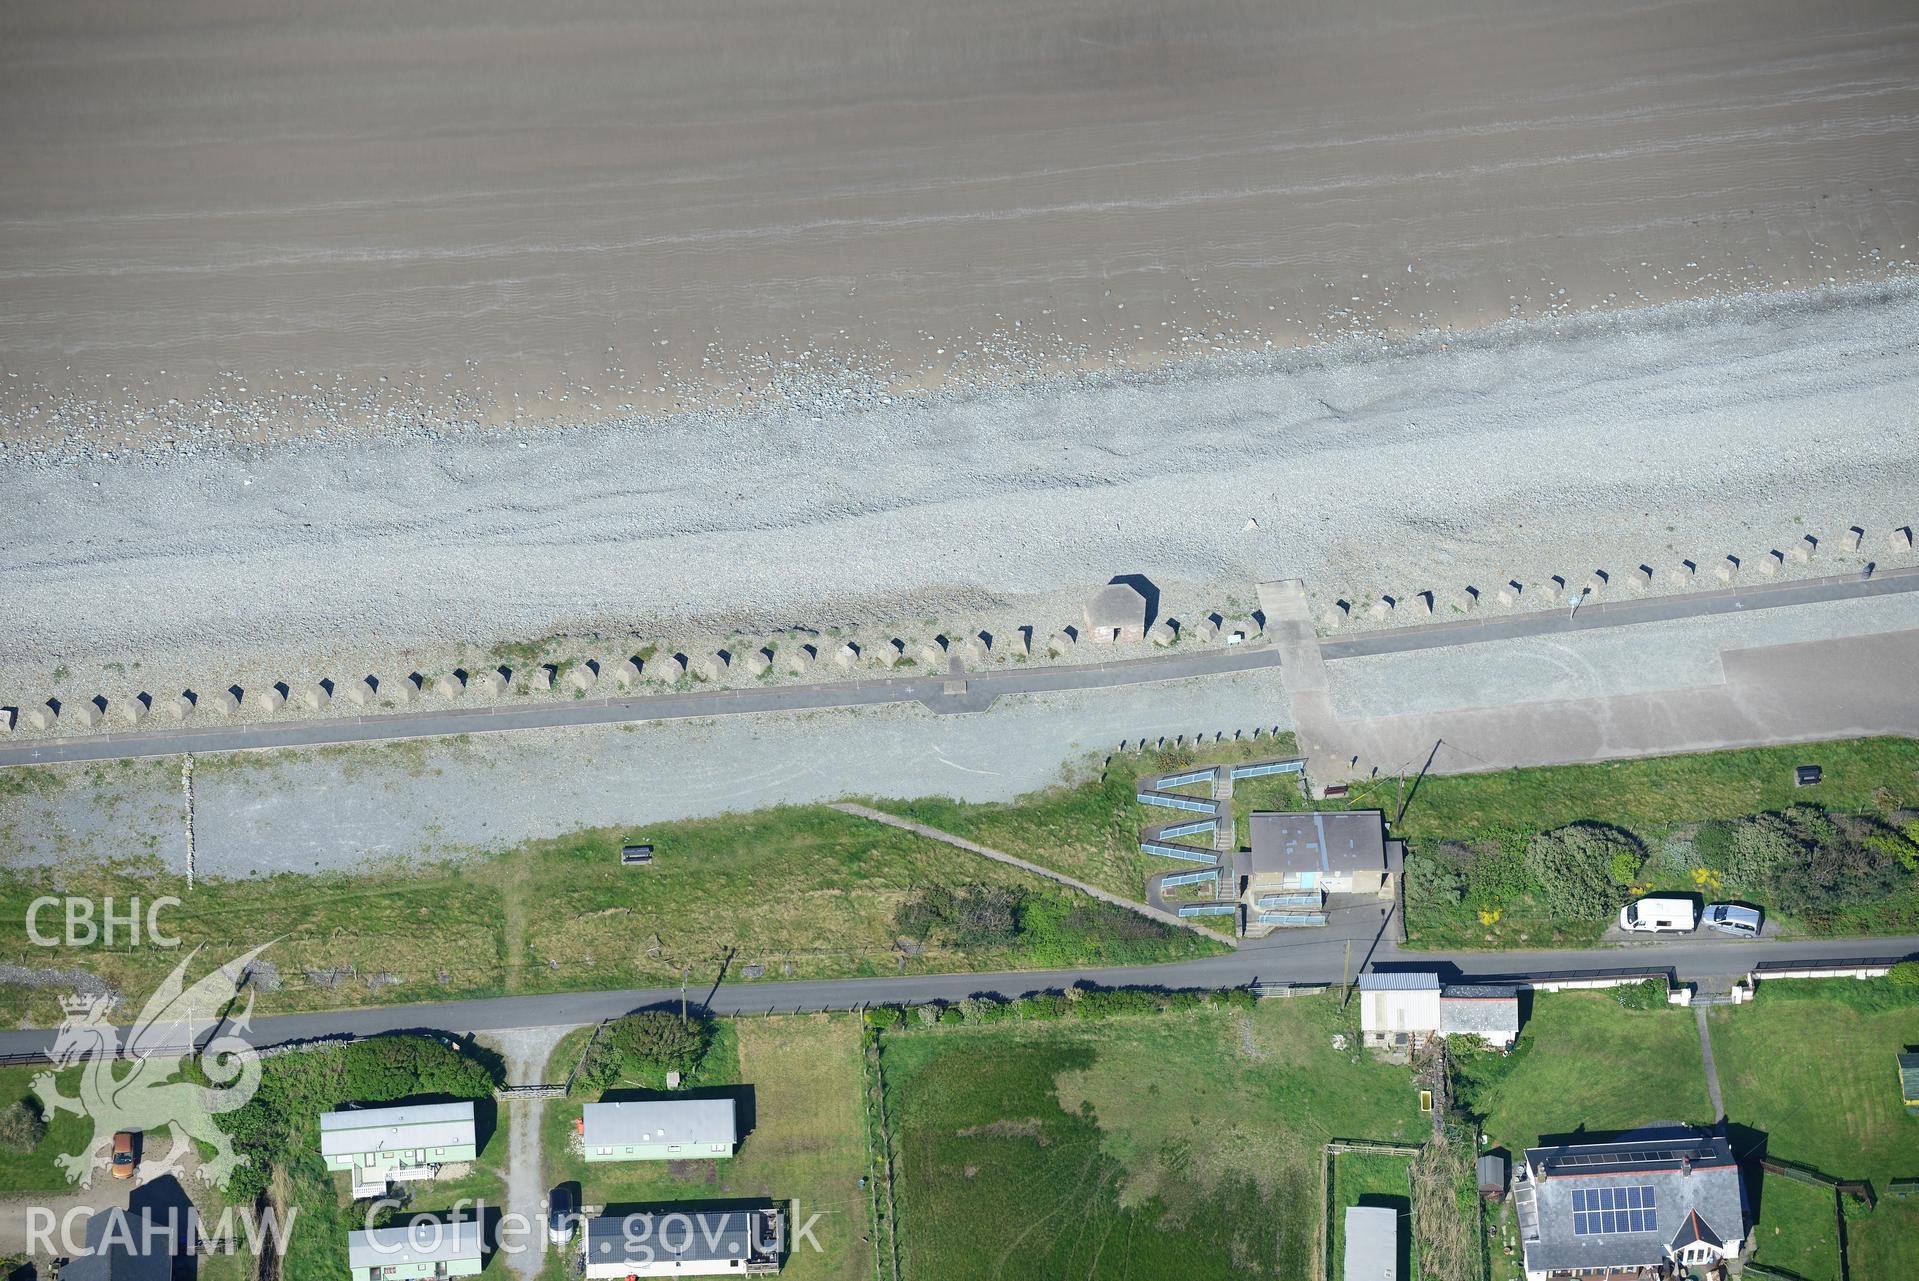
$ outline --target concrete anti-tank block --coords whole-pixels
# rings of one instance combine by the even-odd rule
[[[1817,548],[1817,539],[1811,535],[1806,535],[1787,550],[1787,558],[1795,564],[1808,564],[1813,558]]]
[[[1715,574],[1721,582],[1730,583],[1735,578],[1740,566],[1737,556],[1727,555],[1715,569]]]
[[[1864,534],[1863,528],[1855,526],[1848,529],[1839,539],[1839,548],[1842,552],[1849,553],[1857,552],[1861,546]]]
[[[1632,591],[1643,592],[1650,588],[1653,576],[1653,572],[1650,566],[1640,565],[1627,576],[1627,585]]]
[[[1523,586],[1516,580],[1510,580],[1496,591],[1496,600],[1501,606],[1510,607],[1516,605],[1523,595]]]
[[[1689,561],[1685,561],[1671,571],[1668,579],[1674,586],[1683,587],[1690,586],[1693,580],[1696,567]]]
[[[1895,552],[1910,552],[1913,547],[1913,534],[1910,527],[1901,527],[1892,531],[1889,537],[1889,548]]]
[[[1777,550],[1771,550],[1759,559],[1756,568],[1762,575],[1773,576],[1777,574],[1784,565],[1784,555]]]

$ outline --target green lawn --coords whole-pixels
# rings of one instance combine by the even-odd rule
[[[1852,1277],[1865,1281],[1881,1278],[1919,1278],[1919,1198],[1897,1201],[1881,1200],[1877,1209],[1867,1217],[1848,1222],[1848,1252]]]
[[[859,1186],[868,1164],[861,1080],[859,1026],[851,1016],[814,1015],[722,1021],[696,1079],[701,1086],[744,1084],[752,1088],[753,1123],[736,1156],[728,1160],[587,1164],[574,1148],[574,1129],[584,1098],[547,1104],[542,1138],[547,1182],[579,1181],[586,1206],[655,1206],[665,1203],[751,1198],[788,1203],[794,1229],[810,1221],[819,1252],[797,1239],[783,1275],[801,1281],[870,1279],[875,1267],[867,1237],[869,1193]],[[576,1036],[558,1046],[552,1061],[556,1072],[570,1065],[581,1041]],[[548,1264],[555,1276],[564,1275],[557,1259]]]
[[[1393,1209],[1399,1216],[1400,1276],[1406,1281],[1419,1281],[1411,1221],[1412,1185],[1409,1171],[1412,1157],[1372,1153],[1339,1153],[1332,1158],[1332,1184],[1329,1208],[1332,1244],[1331,1276],[1343,1278],[1345,1251],[1345,1209],[1354,1206],[1380,1206]]]
[[[1354,1029],[1335,997],[1262,1002],[1252,1010],[1215,1009],[1073,1021],[903,1027],[884,1034],[882,1047],[904,1274],[960,1281],[975,1276],[1178,1277],[1315,1276],[1321,1251],[1320,1148],[1332,1136],[1417,1142],[1425,1130],[1409,1072],[1331,1046],[1334,1033]]]
[[[1753,1231],[1753,1260],[1792,1273],[1809,1281],[1842,1281],[1835,1214],[1836,1193],[1780,1176],[1764,1176],[1757,1199],[1758,1219]],[[1751,1170],[1749,1180],[1759,1172]]]
[[[1627,1131],[1659,1120],[1708,1125],[1715,1120],[1705,1086],[1703,1065],[1693,1012],[1685,1009],[1627,1010],[1606,992],[1536,993],[1505,1076],[1492,1088],[1483,1128],[1494,1144],[1509,1148],[1516,1161],[1524,1148],[1538,1146],[1541,1136]]]
[[[1919,1118],[1906,1114],[1900,1096],[1894,1056],[1908,1046],[1919,1045],[1919,998],[1902,1003],[1884,984],[1830,979],[1822,982],[1762,983],[1757,999],[1749,1005],[1714,1009],[1711,1026],[1723,1097],[1731,1121],[1763,1137],[1768,1156],[1813,1167],[1837,1179],[1869,1179],[1880,1189],[1893,1177],[1919,1177]],[[1883,1008],[1870,1008],[1883,993]]]
[[[255,990],[259,1012],[444,1000],[479,995],[676,984],[689,968],[696,983],[711,982],[731,957],[730,979],[757,965],[768,979],[832,977],[1155,962],[1221,951],[1225,946],[1065,890],[1051,882],[892,828],[820,807],[790,807],[645,829],[657,856],[650,868],[620,866],[621,830],[593,830],[464,861],[340,875],[201,881],[193,889],[143,863],[0,873],[0,961],[46,966],[49,955],[29,942],[22,925],[30,901],[43,893],[185,900],[162,919],[187,949],[207,944],[206,965],[268,940],[279,980]],[[900,951],[894,917],[903,902],[930,884],[1011,884],[1033,895],[1035,927],[1010,942],[961,948],[934,941],[919,955]],[[87,969],[135,998],[153,990],[184,950],[65,948],[58,963]],[[60,1019],[56,990],[0,986],[0,1017],[52,1024]]]
[[[33,1078],[45,1068],[25,1066],[0,1068],[0,1107],[19,1101],[29,1101],[47,1121],[47,1131],[37,1146],[25,1153],[0,1146],[0,1194],[66,1191],[71,1186],[54,1159],[63,1154],[80,1151],[92,1137],[92,1120],[69,1113],[51,1113],[34,1093]],[[59,1092],[71,1098],[78,1093],[80,1069],[76,1068],[58,1074],[56,1079]]]

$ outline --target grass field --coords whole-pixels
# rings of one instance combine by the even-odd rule
[[[1919,1201],[1882,1201],[1869,1216],[1848,1222],[1848,1253],[1852,1276],[1863,1281],[1879,1278],[1919,1278]]]
[[[1709,1126],[1713,1120],[1693,1013],[1686,1009],[1627,1010],[1606,992],[1536,993],[1506,1075],[1493,1089],[1483,1128],[1494,1144],[1506,1147],[1517,1158],[1522,1149],[1538,1145],[1541,1136],[1624,1131],[1662,1120]]]
[[[1023,1276],[1182,1278],[1315,1275],[1320,1253],[1319,1147],[1333,1136],[1418,1141],[1423,1125],[1408,1072],[1332,1046],[1334,1033],[1354,1030],[1334,997],[1263,1002],[1250,1011],[1209,1010],[1064,1022],[908,1027],[885,1034],[881,1051],[896,1168],[903,1274],[948,1279]]]
[[[699,1078],[702,1085],[746,1084],[752,1088],[752,1127],[734,1158],[722,1161],[586,1163],[571,1144],[582,1098],[549,1104],[542,1122],[545,1171],[548,1182],[579,1181],[586,1206],[655,1206],[663,1203],[747,1198],[788,1202],[796,1229],[818,1215],[810,1235],[822,1247],[818,1252],[796,1238],[783,1276],[802,1281],[856,1281],[873,1276],[867,1209],[869,1195],[859,1184],[868,1167],[861,1081],[859,1026],[851,1016],[817,1015],[723,1021]],[[563,1041],[554,1054],[555,1070],[570,1064],[577,1049]]]
[[[1399,1215],[1399,1276],[1407,1281],[1418,1281],[1417,1258],[1410,1218],[1412,1208],[1411,1157],[1376,1153],[1337,1153],[1332,1159],[1332,1181],[1329,1208],[1332,1249],[1330,1275],[1343,1278],[1345,1251],[1345,1210],[1352,1206],[1377,1206],[1389,1208]]]
[[[1873,1000],[1847,1001],[1890,991],[1880,984],[1828,981],[1762,984],[1757,1000],[1748,1005],[1714,1009],[1711,1027],[1724,1100],[1731,1120],[1764,1137],[1766,1155],[1811,1167],[1840,1179],[1869,1179],[1882,1188],[1893,1177],[1919,1177],[1919,1120],[1903,1111],[1895,1064],[1896,1053],[1919,1042],[1919,999],[1872,1009]]]
[[[1468,839],[1513,830],[1542,831],[1585,819],[1647,832],[1695,822],[1754,814],[1810,801],[1833,811],[1863,812],[1919,805],[1919,740],[1879,738],[1427,778],[1421,782],[1397,829],[1406,839]],[[1825,781],[1812,790],[1795,788],[1791,772],[1794,765],[1811,762],[1823,765]],[[1390,806],[1393,789],[1389,780],[1372,803]]]
[[[1160,927],[1032,876],[896,829],[814,806],[649,828],[657,860],[647,868],[620,867],[617,852],[627,833],[600,829],[468,861],[344,875],[185,883],[138,865],[0,874],[0,960],[45,966],[49,954],[30,944],[22,926],[30,901],[41,893],[185,900],[161,919],[188,949],[205,943],[223,959],[250,944],[278,940],[266,956],[279,968],[278,986],[257,990],[260,1011],[431,1001],[490,994],[676,984],[688,968],[697,981],[711,981],[729,955],[734,979],[755,963],[771,978],[805,978],[1158,961],[1223,949],[1190,931]],[[1052,914],[1060,923],[1012,944],[963,950],[934,943],[913,957],[897,950],[894,916],[902,902],[929,884],[1016,885],[1073,909]],[[64,948],[59,964],[83,967],[131,995],[148,993],[184,952],[148,949]],[[0,1018],[58,1022],[57,990],[0,986]]]
[[[1894,1055],[1919,1043],[1919,998],[1884,985],[1836,981],[1764,984],[1753,1004],[1713,1011],[1712,1032],[1727,1113],[1750,1145],[1763,1144],[1766,1155],[1811,1167],[1835,1178],[1870,1180],[1882,1195],[1877,1210],[1847,1225],[1851,1274],[1860,1278],[1919,1276],[1919,1205],[1882,1197],[1890,1179],[1919,1177],[1919,1119],[1906,1114],[1899,1093]],[[1786,1179],[1768,1175],[1761,1190],[1761,1228],[1775,1223],[1774,1198],[1789,1208],[1807,1197]],[[1784,1238],[1769,1248],[1762,1230],[1759,1258],[1821,1281],[1824,1274],[1775,1257],[1771,1250],[1792,1253]]]
[[[1764,1176],[1756,1200],[1758,1216],[1753,1232],[1753,1260],[1792,1273],[1809,1281],[1842,1281],[1835,1211],[1835,1192],[1781,1177]]]

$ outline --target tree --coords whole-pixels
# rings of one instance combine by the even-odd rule
[[[1643,861],[1643,851],[1634,837],[1619,829],[1583,822],[1536,835],[1528,841],[1524,855],[1526,868],[1545,906],[1556,915],[1588,918],[1609,913],[1621,897],[1611,875],[1614,857],[1623,854]]]

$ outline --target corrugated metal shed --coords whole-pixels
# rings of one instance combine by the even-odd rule
[[[1375,971],[1360,975],[1358,987],[1362,992],[1375,991],[1437,991],[1441,987],[1437,973],[1431,972],[1381,972]]]

